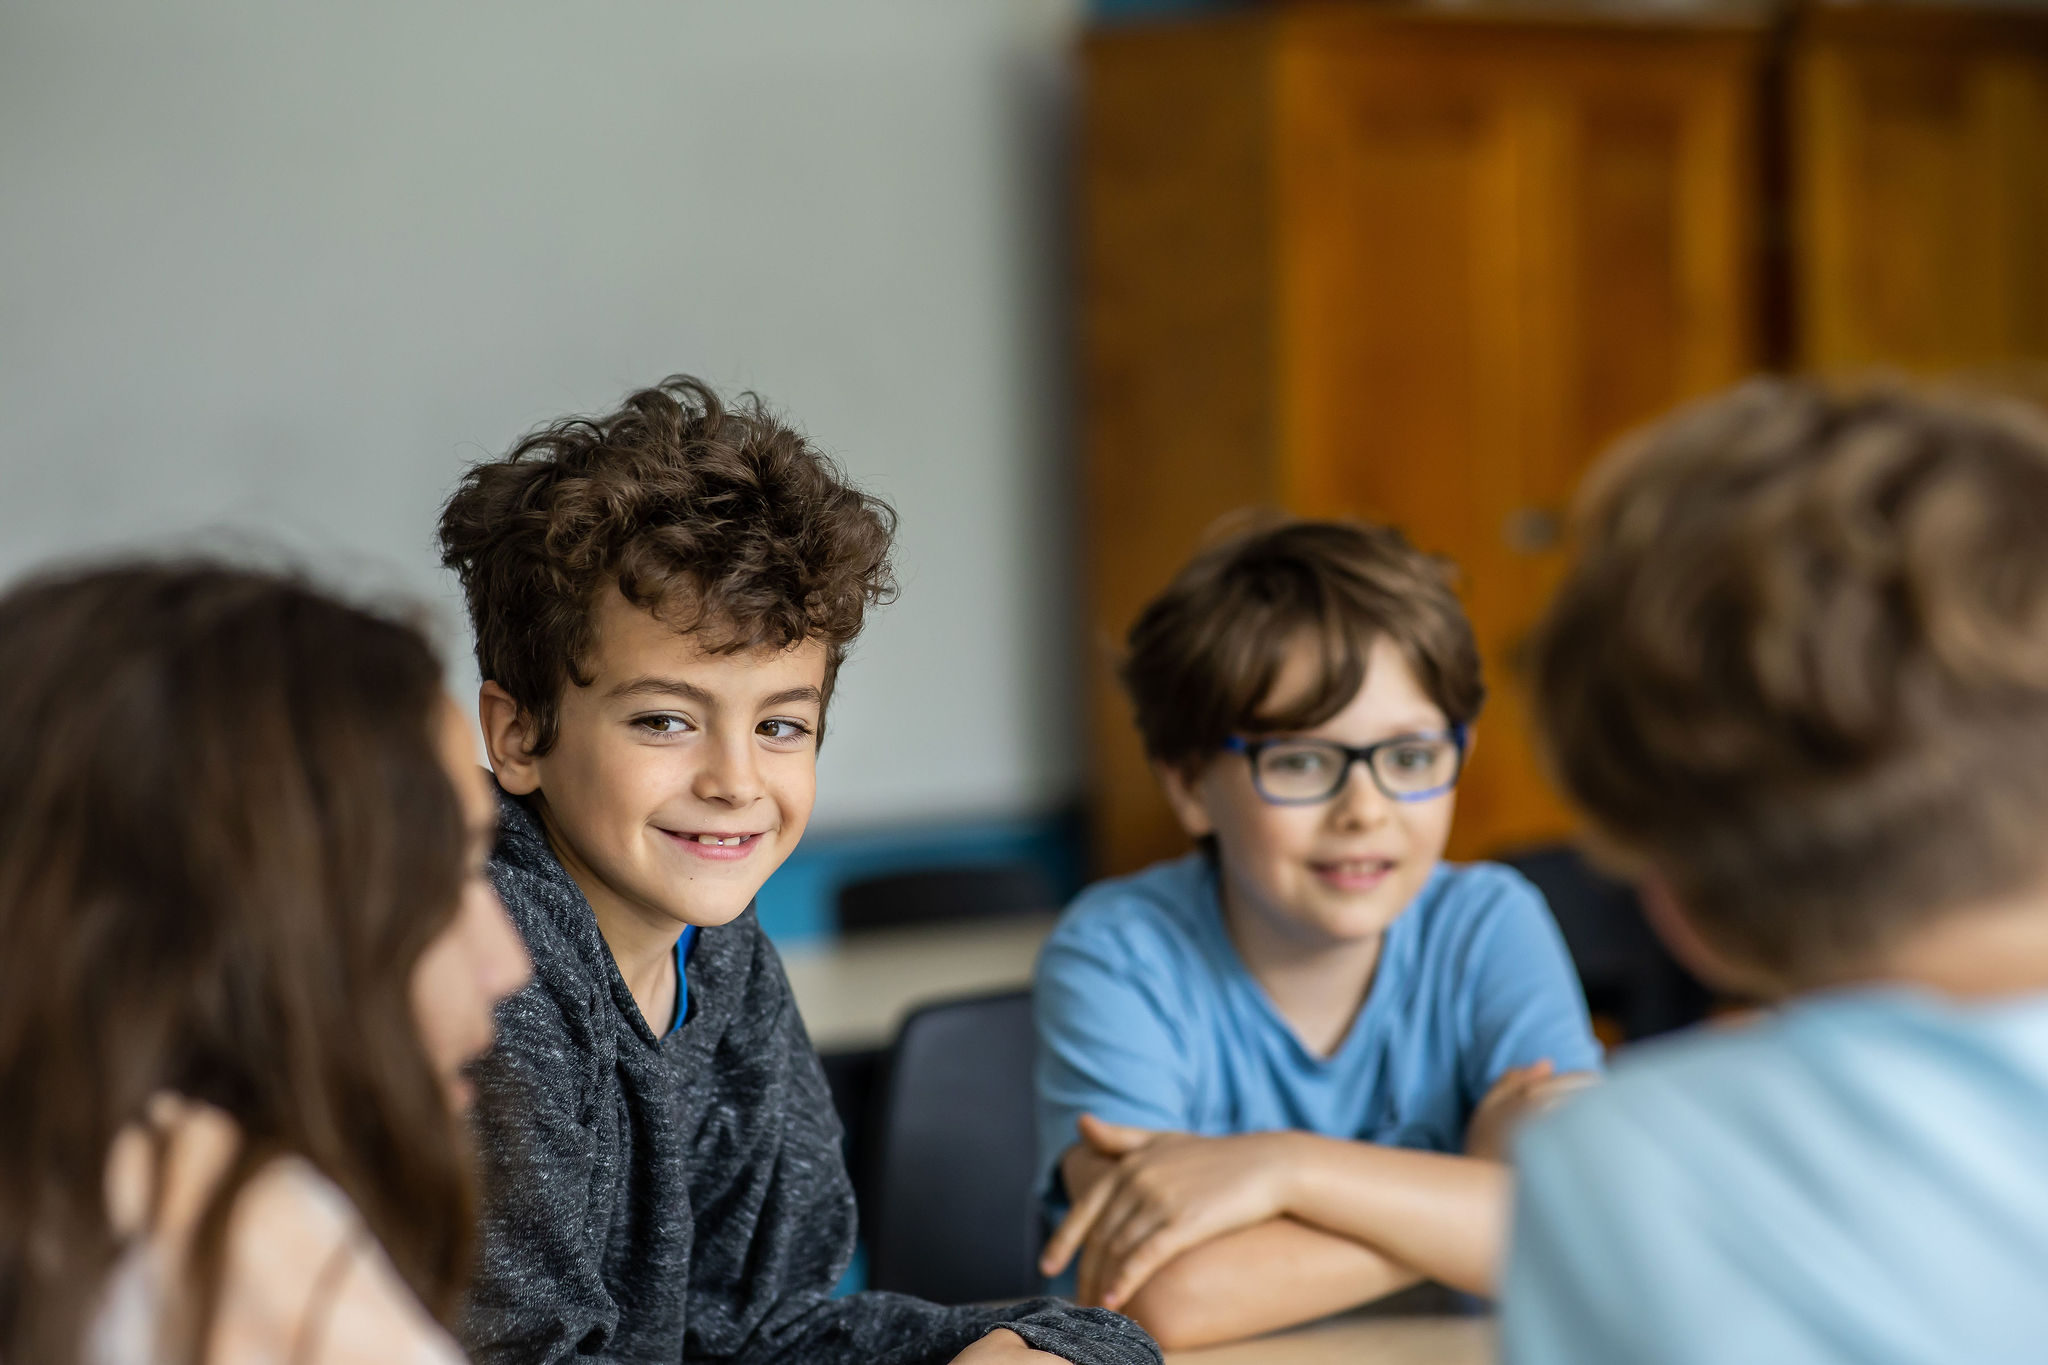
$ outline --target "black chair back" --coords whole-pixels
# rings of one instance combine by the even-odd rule
[[[1546,899],[1571,954],[1592,1012],[1613,1021],[1626,1040],[1633,1041],[1689,1026],[1704,1017],[1711,1003],[1711,994],[1676,962],[1651,931],[1634,889],[1595,870],[1574,847],[1550,844],[1500,858],[1532,882]]]
[[[849,882],[837,894],[837,913],[841,931],[855,931],[981,917],[1055,911],[1063,901],[1046,870],[1033,862],[928,869]]]
[[[1029,992],[1019,991],[936,1004],[919,1009],[906,1020],[891,1051],[876,1130],[874,1216],[869,1230],[869,1285],[951,1305],[1013,1299],[1043,1291],[1035,1265],[1039,1226],[1032,1189],[1035,1163],[1033,1061],[1036,1047]]]

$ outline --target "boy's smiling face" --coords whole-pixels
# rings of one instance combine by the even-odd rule
[[[521,748],[525,732],[508,695],[486,683],[484,724],[499,782],[516,795],[539,793],[541,812],[555,851],[590,902],[610,940],[615,925],[639,934],[679,933],[685,925],[716,926],[736,918],[800,839],[814,804],[816,752],[827,660],[826,645],[813,639],[789,648],[714,654],[613,590],[602,597],[593,617],[593,646],[581,665],[589,686],[568,685],[559,701],[557,741],[543,757],[528,757]]]
[[[1266,934],[1310,948],[1376,937],[1410,904],[1442,857],[1455,807],[1455,791],[1413,802],[1397,802],[1381,792],[1364,764],[1353,764],[1344,787],[1331,800],[1315,805],[1276,805],[1263,800],[1253,786],[1250,765],[1236,753],[1219,753],[1191,779],[1168,770],[1161,775],[1177,814],[1191,835],[1217,838],[1225,903],[1232,916],[1255,916]],[[1364,685],[1340,713],[1299,737],[1330,739],[1357,748],[1402,735],[1445,732],[1449,727],[1445,714],[1422,688],[1398,647],[1384,636],[1371,645]],[[1273,688],[1271,711],[1312,690],[1322,661],[1314,643],[1306,638],[1290,650]]]

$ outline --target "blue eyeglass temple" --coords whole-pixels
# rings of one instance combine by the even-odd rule
[[[1469,734],[1468,725],[1458,721],[1441,734],[1420,733],[1397,736],[1365,746],[1350,746],[1328,740],[1288,740],[1276,739],[1252,741],[1238,735],[1227,736],[1222,746],[1228,751],[1243,754],[1254,760],[1254,776],[1256,781],[1256,751],[1269,745],[1286,742],[1305,742],[1323,744],[1342,751],[1346,757],[1346,762],[1330,792],[1319,800],[1327,800],[1336,795],[1348,781],[1352,766],[1364,762],[1375,783],[1392,800],[1408,802],[1430,799],[1455,786],[1456,778],[1444,785],[1413,793],[1388,793],[1371,765],[1371,757],[1375,751],[1388,746],[1418,739],[1450,738],[1458,751],[1461,769]],[[1280,804],[1312,804],[1308,801],[1292,800]]]

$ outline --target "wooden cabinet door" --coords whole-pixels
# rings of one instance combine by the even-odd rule
[[[1083,645],[1089,707],[1090,823],[1097,871],[1119,874],[1186,850],[1188,843],[1154,782],[1115,672],[1129,626],[1222,517],[1243,506],[1277,506],[1271,330],[1274,199],[1271,193],[1270,25],[1262,15],[1111,29],[1093,35],[1084,50],[1080,151],[1084,538],[1087,628]]]
[[[1732,382],[1757,365],[1756,126],[1762,40],[1753,32],[1419,22],[1331,8],[1294,15],[1277,54],[1280,443],[1285,500],[1305,515],[1355,514],[1399,524],[1419,546],[1457,561],[1491,688],[1453,837],[1453,856],[1476,856],[1568,832],[1569,820],[1535,759],[1516,657],[1563,567],[1559,536],[1579,473],[1607,441],[1681,400]]]
[[[1793,37],[1788,104],[1797,356],[1806,368],[1844,372],[1880,366],[1938,370],[2048,357],[2048,14],[1929,6],[1916,8],[1819,6],[1805,13]]]

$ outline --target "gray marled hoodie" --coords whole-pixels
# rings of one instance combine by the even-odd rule
[[[751,910],[729,925],[701,932],[688,963],[689,1012],[681,1028],[660,1039],[647,1028],[578,888],[551,852],[537,820],[520,802],[506,798],[492,873],[534,957],[535,982],[500,1007],[498,1047],[475,1070],[478,1139],[485,1197],[476,1277],[462,1337],[483,1365],[533,1365],[581,1359],[671,1365],[686,1361],[793,1362],[803,1365],[940,1365],[995,1326],[1009,1326],[1033,1346],[1082,1365],[1153,1365],[1159,1352],[1137,1326],[1116,1315],[1038,1299],[1007,1309],[947,1308],[884,1292],[827,1298],[851,1259],[856,1217],[828,1090],[776,956]]]

